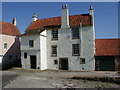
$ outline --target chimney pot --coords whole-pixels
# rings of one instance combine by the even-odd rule
[[[37,14],[35,13],[32,18],[32,22],[37,20]]]
[[[68,9],[67,3],[65,6],[65,9]]]
[[[93,9],[92,6],[93,5],[90,5],[90,9]]]
[[[15,27],[17,25],[16,18],[15,19],[14,17],[12,22]]]
[[[64,5],[62,5],[62,9],[64,9]]]

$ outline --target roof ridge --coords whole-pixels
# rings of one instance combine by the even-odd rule
[[[42,20],[55,18],[61,18],[61,16],[56,16],[58,17],[53,17],[47,18],[39,19],[36,21]],[[77,16],[82,15],[80,16],[84,15],[88,15],[88,13],[84,14],[80,14],[74,15],[69,15],[69,17],[72,16]]]
[[[2,23],[6,23],[14,25],[12,23],[3,21],[0,21]]]

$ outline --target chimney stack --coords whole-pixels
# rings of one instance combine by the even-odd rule
[[[61,22],[62,20],[61,27],[62,28],[69,28],[70,27],[69,24],[69,13],[67,3],[66,5],[62,5],[62,15],[61,20],[62,18]]]
[[[90,7],[89,12],[90,10],[89,14],[91,17],[91,25],[94,25],[94,12],[91,4]]]
[[[32,22],[37,20],[37,14],[35,13],[32,18]]]
[[[12,22],[15,27],[17,24],[16,17],[15,19],[14,17]]]

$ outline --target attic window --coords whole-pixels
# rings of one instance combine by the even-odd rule
[[[58,30],[52,30],[52,40],[58,40]]]

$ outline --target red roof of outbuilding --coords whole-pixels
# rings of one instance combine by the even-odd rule
[[[120,39],[96,39],[95,42],[96,53],[95,56],[115,56],[120,55]]]
[[[3,34],[15,36],[20,35],[19,28],[18,30],[17,26],[15,26],[11,23],[0,21],[0,34]]]
[[[61,24],[61,17],[56,17],[52,18],[40,19],[39,20],[32,22],[26,30],[26,31],[31,30],[38,29],[42,29],[46,27],[47,26],[60,26]],[[69,20],[70,26],[79,26],[81,21],[83,25],[90,25],[90,15],[88,14],[83,14],[81,15],[75,15],[69,16]]]

